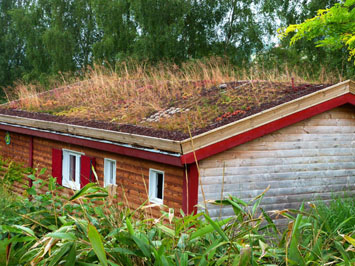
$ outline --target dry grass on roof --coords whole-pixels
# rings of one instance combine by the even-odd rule
[[[179,138],[187,137],[188,125],[194,135],[206,130],[241,118],[325,87],[324,85],[310,84],[295,73],[289,72],[286,68],[281,74],[278,70],[267,71],[258,68],[241,71],[220,59],[212,59],[206,62],[198,61],[180,66],[163,64],[156,67],[147,67],[143,64],[123,65],[114,71],[103,67],[96,67],[86,73],[85,79],[41,94],[37,86],[18,85],[15,91],[18,101],[9,103],[7,107],[33,112],[46,113],[65,118],[87,120],[103,121],[116,124],[119,130],[135,133],[134,126],[170,131],[181,132]],[[291,77],[295,77],[295,88],[291,87]],[[328,76],[321,83],[332,83]]]

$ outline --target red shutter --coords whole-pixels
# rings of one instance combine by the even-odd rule
[[[96,162],[95,158],[82,155],[81,158],[80,178],[80,180],[81,188],[85,186],[87,184],[91,182],[96,182],[96,180],[94,174],[92,170],[92,165],[95,169],[96,163]]]
[[[56,149],[52,149],[52,176],[56,178],[59,185],[62,185],[62,160],[63,156],[62,154],[62,150]]]

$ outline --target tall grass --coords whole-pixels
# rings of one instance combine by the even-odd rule
[[[150,65],[144,62],[129,61],[118,64],[114,67],[95,66],[86,70],[77,80],[69,79],[69,81],[63,80],[62,86],[49,92],[44,88],[31,83],[30,85],[19,83],[12,92],[8,91],[8,100],[21,99],[18,101],[10,104],[10,106],[32,111],[43,112],[88,120],[99,120],[124,124],[132,124],[170,130],[181,130],[186,132],[188,122],[192,131],[199,128],[203,128],[228,111],[223,106],[232,101],[241,108],[245,108],[250,100],[257,98],[255,105],[269,97],[270,89],[277,95],[278,89],[271,84],[267,90],[256,90],[250,89],[248,95],[237,95],[221,94],[219,98],[202,100],[201,93],[202,89],[237,80],[266,80],[272,82],[286,82],[290,85],[292,77],[298,83],[310,82],[327,83],[333,83],[343,79],[336,74],[321,75],[314,79],[314,73],[310,73],[303,68],[290,68],[286,65],[281,68],[270,69],[262,64],[256,64],[243,68],[232,65],[229,61],[219,58],[211,58],[203,60],[194,60],[186,62],[179,66],[174,64],[162,63],[155,65]],[[159,123],[150,123],[149,118],[154,114],[167,110],[172,106],[180,108],[179,112],[165,120],[164,113],[160,118]],[[233,112],[236,106],[231,106]],[[209,101],[219,101],[214,103]]]
[[[293,77],[296,82],[325,83],[333,83],[344,79],[337,73],[328,73],[324,70],[317,74],[313,73],[306,66],[291,67],[286,64],[279,68],[271,68],[263,62],[258,62],[252,65],[248,64],[245,68],[233,65],[226,59],[212,57],[201,60],[192,60],[178,65],[170,63],[160,63],[156,65],[151,65],[145,62],[141,62],[133,60],[117,63],[115,67],[111,67],[96,65],[92,68],[87,68],[76,80],[71,76],[62,76],[62,79],[53,81],[49,88],[61,87],[64,91],[68,85],[75,87],[78,81],[82,91],[88,93],[86,99],[93,103],[97,102],[97,97],[111,101],[111,95],[137,94],[153,86],[156,89],[150,92],[155,95],[147,95],[148,99],[153,100],[157,93],[173,95],[180,92],[181,90],[187,94],[192,93],[200,87],[214,85],[227,82],[241,80],[264,80],[278,82],[290,82]],[[49,89],[36,84],[26,84],[18,82],[15,88],[5,90],[9,100],[33,98],[33,106],[39,105],[36,95]],[[77,98],[73,95],[71,100]]]

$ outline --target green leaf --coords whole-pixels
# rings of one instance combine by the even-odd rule
[[[355,239],[347,235],[342,235],[345,240],[355,247]]]
[[[94,225],[88,224],[88,237],[92,246],[93,251],[94,251],[98,258],[101,263],[105,266],[109,265],[108,264],[107,258],[106,255],[102,241],[101,236],[95,227]]]
[[[74,233],[64,233],[58,232],[55,232],[47,234],[47,236],[57,239],[68,240],[76,240],[77,238]]]
[[[28,178],[29,178],[34,181],[35,179],[36,181],[36,178],[34,174],[30,174],[29,176],[28,174]]]
[[[77,261],[75,264],[75,266],[100,266],[100,264],[88,263],[80,261]]]
[[[109,260],[108,263],[112,266],[121,266]]]
[[[336,248],[340,253],[341,254],[345,264],[345,266],[351,266],[350,261],[350,259],[348,255],[344,249],[342,245],[342,244],[337,241],[334,241],[335,246]]]
[[[294,223],[291,238],[292,238],[291,241],[288,254],[288,258],[293,262],[297,263],[297,265],[300,265],[305,266],[305,263],[300,252],[298,248],[300,238],[299,233],[299,227],[300,227],[303,215],[302,214],[298,214],[296,219]],[[303,212],[304,206],[304,204],[302,204],[300,208],[300,212]]]
[[[112,252],[121,254],[126,255],[135,255],[133,256],[137,255],[136,253],[131,250],[125,248],[121,248],[117,247],[115,248],[111,248],[113,249],[108,250],[111,254]]]
[[[188,266],[188,254],[184,252],[177,252],[175,255],[175,261],[180,263],[178,264],[176,265],[183,266]]]
[[[76,257],[76,247],[75,242],[71,247],[71,248],[67,257],[66,262],[64,266],[70,266],[75,265]]]
[[[86,185],[81,189],[74,194],[69,200],[69,201],[73,201],[79,199],[81,197],[85,196],[85,195],[88,191],[91,188],[97,186],[97,184],[95,183],[89,183]]]
[[[274,229],[275,232],[278,232],[277,228],[270,216],[264,211],[265,210],[261,208],[261,211],[263,216],[268,223],[268,227],[269,226]]]
[[[144,241],[137,237],[133,235],[132,237],[135,242],[140,250],[141,250],[145,257],[150,258],[151,256],[151,254],[149,246],[145,243],[144,242]]]
[[[206,219],[213,227],[222,237],[225,241],[229,241],[228,237],[226,235],[221,228],[219,224],[213,221],[208,215],[204,214],[204,216]]]
[[[23,226],[17,225],[13,225],[13,227],[18,229],[24,232],[28,235],[34,237],[36,237],[34,231],[29,228]]]
[[[210,224],[198,230],[191,234],[191,240],[196,238],[199,237],[203,236],[209,233],[214,231],[214,227]],[[226,224],[231,220],[232,220],[232,217],[219,221],[215,222],[218,226],[222,226]]]
[[[69,243],[65,244],[56,252],[54,256],[52,255],[50,258],[50,262],[48,266],[51,266],[58,265],[58,263],[69,250],[71,245],[72,244]]]
[[[218,238],[208,247],[202,256],[204,257],[207,256],[207,258],[209,261],[212,260],[217,248],[218,248],[224,245],[228,244],[228,242],[223,241],[219,241],[222,239]]]
[[[48,168],[42,168],[40,171],[39,175],[41,175],[45,174],[45,173],[47,169]]]
[[[126,224],[128,231],[131,236],[135,235],[134,234],[133,226],[132,225],[129,217],[126,217]]]
[[[31,187],[26,190],[29,195],[36,195],[36,190],[34,186],[32,187]]]
[[[252,256],[251,248],[248,246],[241,249],[240,257],[239,266],[246,266],[251,265],[251,254]]]
[[[170,228],[168,228],[168,227],[161,224],[156,224],[156,227],[160,229],[164,232],[171,237],[175,237],[175,231]]]

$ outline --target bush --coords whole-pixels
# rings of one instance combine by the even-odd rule
[[[214,221],[205,213],[186,215],[182,214],[176,215],[171,212],[163,212],[159,219],[149,216],[149,205],[145,204],[133,211],[119,203],[113,203],[105,189],[93,183],[87,185],[68,200],[58,196],[59,189],[56,185],[54,177],[47,181],[35,180],[39,186],[49,186],[49,192],[39,195],[33,189],[29,189],[34,200],[14,197],[7,197],[0,202],[0,206],[3,210],[0,219],[1,226],[0,261],[2,265],[161,265],[328,265],[351,265],[355,262],[354,249],[354,199],[334,199],[329,206],[322,203],[314,204],[310,212],[305,212],[302,205],[301,210],[291,210],[278,212],[289,219],[289,226],[282,234],[268,215],[259,206],[264,194],[260,195],[251,202],[246,202],[231,196],[221,201],[212,202],[215,204],[232,206],[236,216],[220,221]],[[333,221],[329,221],[330,217],[335,217]]]

